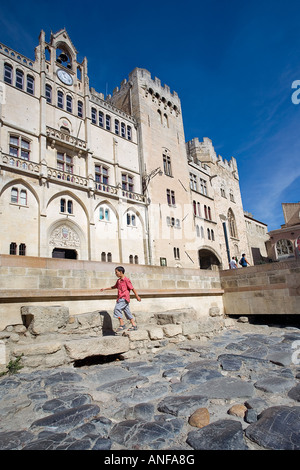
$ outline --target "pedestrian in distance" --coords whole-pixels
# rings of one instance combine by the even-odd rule
[[[238,267],[236,262],[235,257],[232,257],[232,258],[229,263],[229,268],[232,269],[237,269]]]
[[[242,256],[239,262],[239,264],[243,267],[247,267],[248,264],[250,267],[250,264],[245,257],[245,253],[243,254],[242,255]]]
[[[120,332],[126,329],[124,322],[123,315],[123,311],[124,311],[126,318],[130,320],[131,326],[128,330],[137,330],[137,326],[135,322],[129,306],[130,298],[130,290],[132,290],[136,298],[140,303],[141,299],[134,288],[129,278],[125,277],[125,270],[123,266],[119,266],[115,269],[115,273],[118,279],[115,285],[110,287],[100,289],[100,293],[105,290],[117,289],[118,291],[117,299],[116,304],[114,310],[114,317],[119,319],[119,327],[116,332]]]

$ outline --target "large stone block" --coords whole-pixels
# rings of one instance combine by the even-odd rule
[[[170,324],[163,327],[163,330],[166,337],[172,337],[182,334],[182,325],[178,325]]]
[[[163,325],[168,324],[175,324],[182,323],[186,321],[190,321],[197,320],[197,312],[192,308],[188,308],[184,309],[172,310],[169,311],[158,313],[154,315],[157,321],[157,324]]]
[[[69,320],[69,310],[67,307],[57,306],[25,306],[21,308],[21,315],[25,322],[25,325],[31,333],[37,335],[45,333],[56,332],[60,329],[66,326]]]
[[[87,338],[75,340],[66,341],[64,345],[69,356],[73,360],[78,360],[93,356],[102,355],[107,356],[117,354],[121,354],[129,350],[129,338],[125,336],[107,336],[105,337],[91,338]]]

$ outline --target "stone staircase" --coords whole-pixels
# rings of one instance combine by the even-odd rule
[[[189,308],[156,313],[135,313],[138,329],[134,331],[125,330],[120,334],[114,333],[119,323],[106,311],[96,311],[70,316],[68,308],[60,306],[29,306],[20,308],[23,324],[7,326],[5,330],[0,333],[0,371],[4,370],[9,362],[22,356],[22,364],[24,368],[51,368],[71,364],[84,359],[100,356],[112,356],[121,355],[126,358],[134,357],[145,353],[150,350],[154,352],[170,343],[210,336],[224,327],[224,319],[217,307],[211,307],[209,317],[202,317],[193,308]]]

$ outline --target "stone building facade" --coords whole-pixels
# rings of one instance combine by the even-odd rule
[[[270,238],[268,232],[267,225],[255,219],[251,213],[245,211],[244,213],[247,231],[247,234],[249,247],[252,253],[253,263],[256,264],[260,264],[269,261],[268,252],[267,248],[269,243]]]
[[[23,256],[68,258],[84,260],[190,268],[214,269],[227,268],[230,257],[246,252],[251,261],[240,190],[236,159],[232,158],[228,161],[217,155],[210,139],[185,141],[181,104],[178,95],[144,69],[137,68],[107,97],[90,87],[86,57],[81,63],[77,59],[77,52],[67,32],[63,29],[46,40],[44,31],[41,31],[34,61],[0,43],[0,220],[1,226],[0,253]]]

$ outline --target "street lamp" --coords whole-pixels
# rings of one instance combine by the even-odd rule
[[[158,167],[150,172],[149,174],[144,174],[142,178],[142,187],[143,193],[145,193],[151,180],[156,176],[159,174],[161,177],[163,173],[160,167]]]

